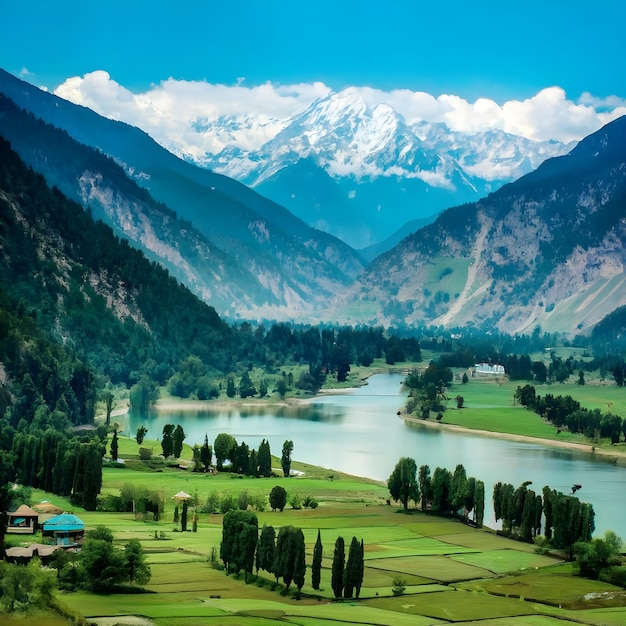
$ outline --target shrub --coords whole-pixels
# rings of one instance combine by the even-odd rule
[[[140,447],[139,450],[139,459],[142,461],[147,461],[151,460],[152,456],[152,448]]]
[[[398,596],[403,595],[406,589],[406,580],[399,577],[395,577],[392,582],[392,592],[394,596]]]
[[[303,503],[302,504],[302,499],[300,495],[296,493],[292,495],[289,501],[289,503],[292,508],[293,509],[298,510],[302,509]]]

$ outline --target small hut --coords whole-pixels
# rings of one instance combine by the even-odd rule
[[[7,534],[34,534],[38,529],[38,513],[26,505],[21,505],[16,511],[8,513],[8,519]]]
[[[45,537],[52,537],[56,545],[65,546],[75,546],[84,536],[84,523],[76,515],[64,513],[48,519],[44,522],[42,536]]]

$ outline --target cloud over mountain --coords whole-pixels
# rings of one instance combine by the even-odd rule
[[[216,153],[228,146],[238,146],[247,150],[257,149],[279,133],[290,118],[302,112],[316,99],[327,97],[332,90],[322,82],[277,85],[269,82],[247,87],[242,80],[232,86],[201,81],[187,81],[170,78],[141,93],[134,93],[112,79],[106,71],[100,70],[83,75],[69,78],[55,89],[56,95],[90,108],[105,116],[139,126],[160,143],[179,154],[197,156],[207,153]],[[576,101],[568,99],[564,90],[553,85],[524,100],[510,100],[501,104],[483,97],[471,102],[452,94],[433,95],[423,92],[402,89],[387,91],[365,87],[351,87],[371,106],[386,104],[402,115],[408,124],[420,121],[444,123],[453,131],[473,133],[496,129],[537,141],[554,140],[568,142],[580,139],[612,120],[626,113],[626,102],[616,97],[600,99],[586,92]],[[211,121],[228,117],[233,121],[227,132],[214,128]]]

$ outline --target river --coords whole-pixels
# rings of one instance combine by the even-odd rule
[[[625,508],[622,499],[626,491],[626,467],[610,459],[589,453],[531,443],[526,443],[404,422],[396,413],[404,406],[405,396],[401,388],[403,377],[398,374],[380,374],[370,377],[368,385],[343,393],[322,395],[297,406],[246,406],[212,410],[162,410],[145,416],[129,413],[123,428],[132,435],[142,423],[148,428],[151,438],[159,436],[165,423],[181,424],[187,436],[186,444],[202,443],[206,432],[211,444],[219,432],[225,432],[257,449],[262,438],[268,439],[273,454],[279,455],[284,441],[288,438],[294,442],[293,459],[357,475],[385,481],[400,457],[409,456],[415,459],[418,466],[428,464],[433,472],[437,465],[452,470],[461,462],[469,475],[485,481],[485,525],[495,527],[491,503],[493,484],[499,481],[511,483],[516,487],[524,481],[532,480],[532,489],[539,493],[545,484],[564,493],[570,493],[572,484],[579,483],[584,487],[575,495],[593,505],[596,515],[596,536],[610,528],[626,540]]]

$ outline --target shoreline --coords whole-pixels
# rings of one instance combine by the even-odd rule
[[[397,415],[406,422],[423,425],[428,428],[437,428],[457,432],[508,440],[523,443],[530,443],[571,450],[604,457],[626,464],[626,450],[614,450],[598,447],[591,443],[568,442],[511,433],[506,433],[469,428],[461,425],[442,422],[435,422],[410,416],[402,412]],[[249,401],[239,399],[219,400],[159,399],[152,408],[158,412],[173,410],[205,411],[244,407],[284,407],[304,405],[309,404],[322,397],[347,394],[359,388],[357,387],[347,387],[335,389],[321,389],[317,394],[302,398],[289,398],[282,400],[260,399]],[[112,411],[111,417],[125,415],[131,409],[127,401],[124,405]],[[367,385],[367,378],[362,381]]]
[[[460,425],[441,422],[435,422],[414,417],[402,413],[398,416],[406,422],[423,425],[430,428],[441,428],[455,432],[459,432],[525,443],[530,443],[578,451],[593,455],[602,456],[620,461],[626,462],[626,451],[616,450],[611,450],[597,447],[593,444],[561,441],[511,433],[506,433],[469,428]]]

